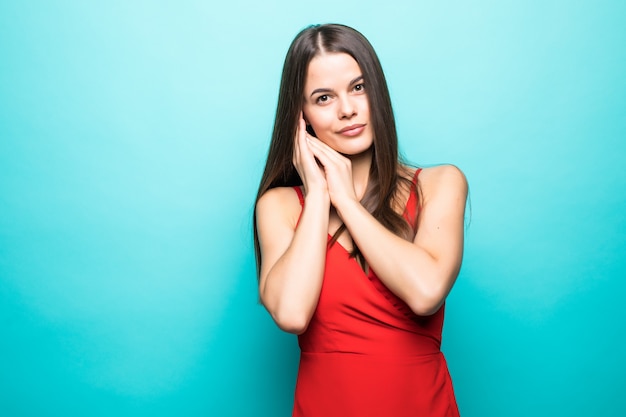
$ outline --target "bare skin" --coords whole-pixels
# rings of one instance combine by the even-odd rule
[[[337,242],[349,250],[356,244],[364,255],[367,265],[375,271],[380,280],[418,315],[431,315],[440,308],[453,285],[460,269],[463,249],[464,216],[467,188],[465,177],[457,167],[446,165],[423,169],[419,176],[419,184],[422,191],[421,210],[417,220],[418,230],[413,241],[404,240],[384,227],[364,209],[359,202],[366,188],[372,157],[372,140],[365,86],[359,84],[360,68],[349,55],[333,53],[316,56],[309,65],[302,116],[296,133],[293,162],[303,182],[305,205],[300,218],[301,207],[294,189],[281,187],[269,190],[259,200],[257,206],[257,226],[262,257],[259,287],[262,302],[282,330],[298,334],[305,331],[317,305],[323,278],[327,239],[343,223],[347,228]],[[306,133],[305,118],[315,130],[317,138]]]

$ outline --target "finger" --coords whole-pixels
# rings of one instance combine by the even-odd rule
[[[322,149],[318,147],[311,143],[309,143],[309,148],[312,154],[320,163],[323,167],[328,168],[337,165],[337,161],[332,159],[333,158],[329,155]]]
[[[293,156],[294,160],[294,164],[297,168],[301,168],[302,161],[303,157],[303,152],[306,152],[308,150],[308,146],[306,144],[306,139],[303,133],[306,133],[305,126],[302,118],[300,118],[296,127],[296,131],[294,139],[294,154]]]
[[[296,128],[296,131],[294,139],[292,160],[293,164],[297,166],[297,162],[299,159],[299,139],[298,141],[299,135],[299,124]]]
[[[306,140],[306,128],[303,119],[301,118],[298,123],[298,126],[296,132],[296,136],[295,140],[298,146],[300,153],[305,152],[306,152],[307,147]]]
[[[327,154],[330,156],[335,155],[340,158],[344,157],[338,152],[334,149],[319,139],[311,136],[308,136],[309,140],[308,139],[309,144],[313,145],[322,150]]]
[[[308,143],[309,136],[306,131],[306,126],[303,119],[299,119],[296,131],[296,136],[294,139],[294,151],[293,162],[302,180],[306,184],[310,178],[311,179],[318,177],[323,172],[317,163],[314,155]]]
[[[314,154],[318,158],[323,155],[329,162],[338,163],[344,162],[346,158],[330,147],[318,139],[314,138],[310,138],[307,142],[311,150]]]

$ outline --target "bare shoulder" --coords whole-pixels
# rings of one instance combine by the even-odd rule
[[[467,180],[463,172],[457,166],[449,164],[445,164],[422,169],[418,178],[421,190],[426,201],[431,197],[443,195],[465,199],[467,195],[468,185]]]
[[[285,224],[294,228],[298,220],[301,209],[300,201],[296,192],[292,187],[277,187],[269,190],[262,195],[257,202],[256,207],[257,223],[267,223],[276,225],[281,224]]]

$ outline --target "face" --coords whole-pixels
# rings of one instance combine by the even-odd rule
[[[346,155],[357,155],[370,149],[373,142],[373,131],[370,124],[369,105],[361,70],[356,61],[349,55],[345,53],[328,53],[319,55],[312,59],[309,65],[304,90],[304,101],[303,110],[305,121],[310,124],[318,138],[335,150]]]

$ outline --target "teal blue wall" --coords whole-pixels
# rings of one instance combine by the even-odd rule
[[[409,1],[223,2],[197,1],[167,2],[133,1],[87,2],[24,0],[0,4],[0,416],[288,416],[298,357],[295,337],[280,333],[257,302],[251,239],[252,204],[272,126],[282,60],[291,39],[305,24],[338,21],[360,29],[377,49],[389,80],[404,154],[418,164],[453,162],[465,170],[471,186],[471,215],[463,270],[448,302],[444,344],[463,417],[497,417],[618,415],[626,409],[625,313],[622,301],[626,287],[626,4],[622,1]]]

